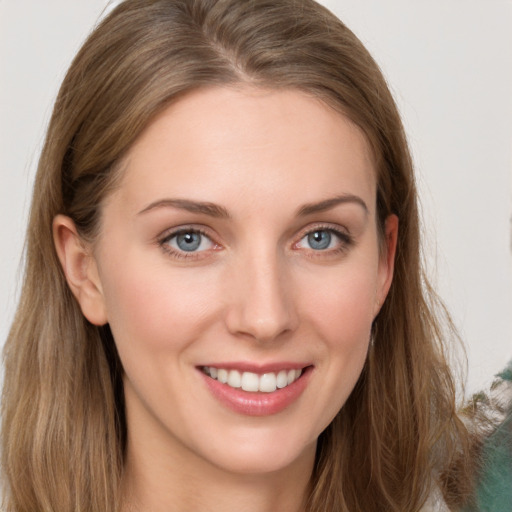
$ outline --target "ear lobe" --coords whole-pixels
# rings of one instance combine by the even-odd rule
[[[85,317],[94,325],[103,325],[108,322],[101,283],[95,259],[88,247],[80,237],[73,222],[68,216],[58,215],[53,220],[53,236],[57,254],[70,289],[77,300]]]
[[[380,257],[379,268],[379,288],[377,291],[377,309],[375,315],[379,312],[381,307],[385,300],[390,288],[393,279],[395,258],[397,243],[399,218],[393,214],[388,216],[385,222],[385,241],[384,239],[385,246]]]

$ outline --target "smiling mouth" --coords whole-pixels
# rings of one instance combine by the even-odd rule
[[[296,369],[282,370],[278,372],[268,372],[263,374],[259,374],[247,371],[243,372],[237,370],[231,369],[218,368],[210,366],[204,366],[200,368],[206,375],[219,382],[227,385],[235,389],[241,389],[248,392],[255,392],[272,393],[279,389],[283,389],[292,384],[304,373],[302,368]]]

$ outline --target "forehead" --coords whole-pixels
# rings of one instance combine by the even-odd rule
[[[296,90],[264,90],[254,87],[232,88],[223,87],[194,91],[169,106],[154,119],[130,149],[124,163],[124,174],[119,192],[130,204],[142,207],[141,203],[159,194],[220,202],[233,199],[233,194],[240,194],[248,200],[256,200],[263,196],[284,202],[300,194],[302,202],[312,202],[331,192],[350,193],[366,196],[367,201],[375,195],[375,168],[369,146],[363,132],[347,118],[318,99]],[[368,206],[373,208],[373,198]]]

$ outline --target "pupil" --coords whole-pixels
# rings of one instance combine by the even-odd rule
[[[196,233],[189,233],[191,232],[182,234],[177,237],[177,244],[180,249],[184,251],[188,251],[188,252],[196,250],[199,246],[201,242],[200,234]]]
[[[317,231],[308,235],[308,241],[310,246],[314,249],[319,250],[323,250],[329,247],[331,240],[331,234],[326,231]]]

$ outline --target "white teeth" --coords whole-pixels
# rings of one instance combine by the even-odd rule
[[[237,370],[230,370],[212,367],[203,367],[203,371],[212,378],[217,380],[234,388],[241,388],[245,391],[250,392],[259,392],[272,393],[277,389],[281,389],[295,382],[302,375],[302,369],[281,370],[277,373],[271,372],[260,375],[252,372],[241,372]]]
[[[275,391],[277,387],[276,382],[277,378],[275,373],[267,373],[260,376],[259,391],[270,393]]]
[[[283,388],[287,386],[288,384],[287,371],[285,370],[281,370],[277,375],[277,388]]]
[[[231,370],[230,372],[229,370],[228,380],[227,382],[230,387],[236,388],[240,388],[241,386],[241,373],[236,370]]]
[[[244,391],[254,392],[258,391],[259,387],[259,378],[257,374],[250,372],[244,372],[242,375],[242,384],[241,386]]]

